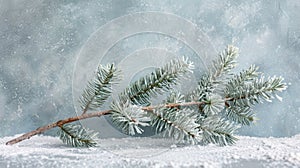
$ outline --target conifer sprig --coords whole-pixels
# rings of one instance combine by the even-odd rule
[[[282,77],[266,77],[258,71],[258,67],[253,65],[234,76],[231,71],[236,65],[236,59],[238,55],[238,48],[229,45],[219,56],[215,62],[214,60],[213,68],[199,79],[198,86],[189,94],[183,94],[178,91],[172,91],[174,86],[190,71],[192,72],[193,64],[186,59],[178,59],[172,60],[163,67],[155,69],[155,71],[131,84],[113,100],[108,111],[85,113],[89,110],[94,110],[100,107],[112,93],[111,87],[119,78],[119,72],[112,64],[105,67],[99,66],[97,76],[94,81],[89,83],[80,100],[82,106],[83,114],[82,115],[61,120],[34,130],[6,143],[13,144],[55,127],[60,127],[59,135],[62,141],[69,145],[77,147],[87,147],[94,146],[97,142],[93,140],[95,134],[78,125],[73,125],[67,124],[78,120],[106,115],[110,115],[113,124],[117,127],[124,133],[130,135],[143,134],[145,127],[154,127],[158,133],[162,133],[163,137],[171,137],[178,142],[197,144],[203,144],[214,143],[222,146],[234,144],[237,139],[233,136],[235,131],[241,125],[249,125],[256,120],[253,108],[256,104],[266,101],[271,102],[274,98],[283,99],[277,94],[288,88]],[[151,105],[151,98],[164,93],[169,93],[167,99],[158,105]]]
[[[236,63],[236,59],[238,56],[238,52],[239,52],[238,48],[231,45],[228,45],[228,46],[224,51],[219,54],[219,58],[215,61],[213,63],[213,72],[212,77],[215,79],[222,76],[222,75],[227,74],[235,67],[237,62]]]
[[[224,89],[227,90],[225,89],[231,88],[232,90],[232,87],[239,87],[243,85],[248,82],[250,82],[257,78],[261,73],[258,72],[258,67],[254,65],[251,65],[248,69],[244,70],[230,79],[226,85],[227,88]]]
[[[192,115],[194,112],[187,108],[181,109],[179,110],[175,108],[158,108],[148,113],[151,115],[151,126],[155,128],[158,133],[163,131],[163,136],[166,137],[171,137],[177,141],[178,142],[188,143],[192,144],[196,144],[200,141],[200,137],[198,129],[197,129],[200,125],[196,123],[197,117],[196,115]]]
[[[105,66],[100,65],[98,68],[96,76],[94,80],[90,82],[88,82],[86,89],[84,89],[83,93],[79,100],[84,115],[88,110],[96,110],[103,105],[107,98],[111,95],[112,91],[112,84],[114,84],[121,79],[119,77],[120,70],[119,72],[114,65],[115,64],[109,64]]]
[[[245,125],[249,125],[256,120],[255,115],[252,108],[247,106],[233,105],[226,107],[226,112],[227,118],[239,124]]]
[[[164,67],[155,69],[155,71],[148,75],[139,79],[124,90],[119,96],[120,102],[123,103],[127,102],[128,99],[134,104],[143,106],[147,106],[151,104],[150,99],[152,97],[162,93],[167,92],[172,88],[172,86],[177,84],[179,78],[188,72],[191,72],[194,67],[193,63],[184,58],[180,59],[176,59],[172,60],[167,64]]]
[[[80,125],[67,124],[63,124],[65,125],[61,126],[59,131],[58,132],[60,138],[64,143],[73,147],[92,147],[96,146],[97,143],[96,142],[94,139],[97,137],[98,133],[93,131],[91,131],[85,128]]]
[[[234,85],[232,85],[230,89],[225,89],[226,97],[229,98],[235,104],[241,104],[247,107],[250,107],[258,103],[262,103],[263,101],[264,100],[270,102],[276,97],[281,101],[281,97],[279,97],[278,92],[281,92],[287,88],[287,84],[283,82],[283,78],[274,76],[275,77],[268,77],[267,79],[263,76],[259,77],[261,78],[256,78],[252,83],[241,85],[243,86],[238,87],[234,87]]]
[[[111,111],[111,116],[113,124],[119,128],[124,133],[128,135],[142,134],[145,131],[139,126],[146,127],[144,126],[149,126],[150,119],[147,115],[142,109],[141,106],[133,105],[128,101],[124,104],[120,104],[119,102],[113,102],[111,105],[112,113]]]
[[[234,133],[238,127],[232,123],[221,118],[221,117],[214,115],[216,116],[205,117],[207,118],[201,118],[198,122],[201,124],[198,128],[202,136],[202,140],[201,143],[205,145],[206,144],[212,143],[214,144],[218,144],[222,146],[231,145],[235,143],[237,139],[237,138],[233,136]]]

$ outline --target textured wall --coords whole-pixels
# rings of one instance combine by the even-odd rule
[[[239,69],[254,64],[258,64],[266,75],[281,75],[291,84],[286,92],[282,95],[284,99],[280,102],[266,103],[257,107],[259,122],[250,128],[245,128],[240,131],[241,134],[260,136],[289,136],[300,133],[300,92],[299,88],[300,44],[300,1],[270,0],[252,0],[248,1],[236,0],[223,1],[219,0],[171,1],[124,1],[120,0],[108,1],[53,0],[49,1],[35,0],[0,0],[0,136],[10,135],[27,131],[67,116],[76,115],[75,110],[78,105],[75,99],[85,84],[82,79],[88,79],[98,63],[117,62],[127,73],[127,80],[123,85],[164,62],[169,58],[185,55],[191,58],[198,67],[196,74],[201,74],[217,51],[221,50],[228,44],[233,44],[239,47],[241,51]],[[136,15],[137,12],[150,12],[151,16],[147,14]]]

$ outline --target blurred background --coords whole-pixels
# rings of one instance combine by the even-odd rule
[[[104,1],[92,0],[83,1],[77,0],[0,0],[0,137],[30,131],[35,128],[63,118],[76,115],[78,94],[75,86],[83,86],[87,83],[79,80],[78,75],[92,74],[81,66],[85,59],[90,58],[97,63],[115,62],[123,66],[125,70],[131,72],[138,66],[141,70],[130,76],[129,82],[145,72],[150,71],[154,66],[148,64],[152,54],[156,55],[153,64],[160,61],[159,55],[163,54],[165,58],[177,57],[183,55],[188,55],[200,67],[196,73],[202,74],[212,59],[230,43],[240,48],[239,66],[236,71],[254,64],[260,66],[260,70],[267,75],[274,75],[283,76],[289,85],[288,90],[282,94],[283,102],[277,100],[272,103],[265,103],[256,107],[257,115],[260,120],[254,125],[240,129],[239,134],[252,136],[275,137],[292,136],[300,133],[300,79],[300,27],[300,1],[274,0],[224,0],[152,1],[144,0],[140,1],[132,0],[125,1],[119,0]],[[100,36],[101,31],[115,21],[120,24],[123,20],[115,20],[121,17],[134,15],[141,12],[155,12],[168,14],[166,22],[160,23],[162,18],[150,19],[154,34],[150,28],[146,33],[138,33],[121,38],[103,51],[102,51],[104,35]],[[190,47],[199,43],[187,44],[188,40],[180,40],[179,33],[185,39],[187,34],[177,31],[181,28],[200,37],[199,48]],[[109,33],[105,32],[105,38],[112,39],[118,34],[117,27],[113,24]],[[105,55],[85,56],[87,50],[101,50]],[[159,33],[157,27],[169,27],[171,35]],[[192,28],[193,32],[185,29],[189,22]],[[92,41],[103,42],[98,45],[89,45]],[[134,28],[127,27],[127,33]],[[149,18],[145,14],[145,21]],[[171,30],[174,25],[177,29]],[[48,134],[52,134],[51,130]]]

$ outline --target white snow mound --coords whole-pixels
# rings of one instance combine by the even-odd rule
[[[92,148],[74,148],[64,145],[57,137],[43,136],[36,136],[17,144],[8,146],[4,143],[14,137],[6,137],[0,138],[0,167],[76,167],[80,168],[85,167],[227,167],[300,167],[300,134],[289,138],[261,138],[240,136],[238,143],[232,146],[221,147],[213,145],[203,146],[196,145],[190,146],[184,146],[175,144],[170,140],[146,137],[148,138],[143,138],[99,139],[99,146]]]

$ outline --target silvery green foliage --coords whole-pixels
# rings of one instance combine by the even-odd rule
[[[281,77],[264,77],[264,75],[258,72],[258,67],[253,65],[239,73],[235,75],[231,74],[231,70],[236,66],[236,59],[238,55],[238,48],[229,45],[219,56],[217,60],[213,62],[212,69],[199,80],[198,85],[190,94],[184,94],[172,90],[172,86],[177,84],[188,72],[192,72],[193,64],[185,59],[172,60],[162,68],[157,68],[155,71],[131,84],[113,101],[110,107],[112,121],[123,133],[131,135],[140,134],[144,133],[143,128],[149,126],[153,127],[165,137],[171,137],[178,142],[197,144],[203,144],[214,143],[222,146],[233,144],[237,140],[233,135],[235,130],[242,125],[250,125],[255,119],[255,113],[252,111],[255,104],[265,101],[270,101],[275,97],[281,100],[277,93],[286,89],[286,85]],[[111,66],[98,69],[98,82],[90,83],[88,88],[84,92],[85,98],[82,102],[84,107],[97,107],[105,101],[111,92],[109,85],[117,78],[117,70]],[[159,105],[149,107],[151,98],[164,93],[169,93],[168,98]],[[73,131],[72,133],[76,134],[71,126],[69,131],[65,131],[64,136],[64,141],[74,146],[73,136],[68,136],[67,132]]]
[[[244,70],[230,79],[226,85],[227,89],[231,87],[240,87],[245,84],[250,82],[257,78],[260,73],[258,71],[259,68],[257,66],[253,65],[251,65],[248,69]]]
[[[134,104],[144,106],[151,105],[150,98],[159,94],[163,94],[164,92],[168,92],[172,87],[174,85],[178,83],[178,79],[184,75],[188,72],[191,72],[194,67],[193,63],[184,58],[180,59],[176,59],[172,60],[167,64],[164,67],[155,69],[155,71],[148,75],[139,79],[124,90],[124,92],[120,93],[119,98],[121,103],[127,102],[128,99]]]
[[[97,137],[98,133],[87,129],[81,126],[82,125],[64,124],[60,129],[58,132],[60,138],[64,143],[73,147],[92,147],[96,146],[97,143],[96,142],[94,139]]]
[[[213,79],[210,75],[203,75],[201,79],[199,81],[197,87],[190,95],[190,96],[191,101],[202,101],[206,100],[206,98],[210,96],[215,90],[215,85],[216,85],[219,83],[214,80]]]
[[[200,136],[198,128],[200,126],[197,122],[197,115],[194,110],[195,109],[184,107],[179,107],[181,106],[169,108],[164,106],[162,106],[148,112],[151,117],[151,126],[155,128],[157,133],[161,133],[165,137],[171,137],[177,141],[187,143],[196,144],[200,142]],[[184,96],[178,92],[171,92],[167,98],[164,102],[165,105],[168,105],[176,103],[185,103]]]
[[[106,100],[111,94],[112,90],[111,89],[112,84],[116,83],[119,79],[119,73],[120,73],[113,64],[109,64],[105,66],[100,65],[98,68],[97,73],[95,79],[91,82],[89,82],[86,89],[84,90],[82,95],[80,99],[79,99],[83,113],[87,112],[89,110],[95,110],[102,106]]]
[[[220,53],[217,60],[213,61],[212,67],[207,74],[203,75],[200,79],[197,87],[190,95],[190,99],[193,101],[206,101],[208,106],[204,108],[208,112],[212,110],[213,110],[213,113],[216,113],[224,108],[224,100],[222,95],[221,95],[224,89],[224,81],[228,81],[227,77],[232,75],[228,73],[237,65],[236,59],[238,56],[238,48],[237,48],[233,46],[229,45],[224,51]]]
[[[213,70],[212,68],[213,74],[210,74],[214,77],[212,78],[216,78],[219,77],[223,75],[227,75],[236,65],[236,59],[238,56],[238,52],[239,52],[238,48],[231,45],[229,45],[224,51],[219,54],[219,58],[215,61],[213,63]]]
[[[286,90],[286,85],[280,77],[267,78],[266,80],[258,71],[258,67],[253,65],[236,75],[229,73],[236,65],[236,59],[238,55],[238,49],[233,46],[228,46],[219,56],[217,60],[213,62],[212,69],[199,80],[198,85],[192,93],[184,95],[178,92],[171,92],[168,98],[159,106],[152,110],[145,110],[144,112],[151,116],[151,120],[150,125],[155,128],[157,132],[162,132],[162,136],[172,137],[179,142],[198,143],[206,144],[209,143],[215,143],[221,145],[227,145],[232,144],[237,140],[233,135],[234,131],[240,126],[235,124],[249,125],[255,120],[254,113],[252,109],[256,103],[260,103],[264,100],[269,101],[274,97],[279,97],[275,92]],[[139,80],[144,82],[137,82],[130,86],[124,93],[136,89],[131,92],[136,98],[132,99],[128,95],[127,100],[131,100],[131,104],[143,105],[145,106],[150,104],[149,99],[157,94],[152,93],[156,89],[143,89],[138,86],[147,83],[156,83],[148,86],[159,86],[159,93],[168,91],[176,76],[172,76],[172,80],[164,80],[170,83],[165,83],[155,78],[146,77]],[[163,68],[167,71],[176,72],[172,67],[185,67],[177,65],[177,61],[173,61]],[[188,70],[182,70],[179,72],[188,72]],[[179,104],[176,106],[170,107],[173,104]],[[159,71],[154,71],[159,75],[160,75]]]
[[[203,108],[203,112],[208,115],[218,115],[218,113],[220,113],[224,108],[225,107],[224,100],[220,95],[214,94],[212,94],[208,96],[205,101],[205,106]]]
[[[237,139],[233,136],[234,132],[238,127],[229,121],[227,121],[218,116],[214,115],[215,116],[206,117],[198,120],[200,126],[198,127],[201,135],[202,135],[202,139],[201,143],[203,144],[207,144],[211,143],[218,144],[222,146],[224,146],[234,144]]]
[[[220,54],[218,60],[214,61],[213,68],[209,73],[203,76],[200,80],[196,89],[190,95],[190,100],[204,102],[199,108],[199,123],[203,129],[204,123],[208,129],[202,130],[203,139],[206,139],[207,142],[216,143],[221,145],[232,144],[236,140],[232,135],[234,130],[234,126],[231,122],[244,125],[250,125],[255,119],[255,115],[253,111],[253,107],[256,103],[260,103],[264,100],[269,101],[275,97],[280,99],[276,92],[280,92],[286,89],[286,85],[281,77],[265,78],[262,74],[258,72],[258,67],[251,65],[248,69],[244,70],[238,74],[233,76],[230,72],[236,65],[236,59],[238,55],[238,49],[232,46],[228,46],[227,49]],[[225,111],[225,117],[224,119],[224,113]]]
[[[125,104],[121,104],[116,102],[113,102],[111,106],[112,111],[111,114],[111,118],[114,125],[121,129],[123,133],[130,135],[135,135],[136,133],[141,134],[144,132],[142,128],[140,128],[141,125],[142,127],[149,126],[149,123],[150,119],[144,111],[143,111],[141,106],[133,105],[128,100]]]
[[[270,102],[276,97],[277,99],[281,100],[281,97],[275,92],[281,92],[286,89],[286,85],[283,82],[283,78],[274,76],[275,77],[268,77],[267,79],[262,75],[258,78],[252,79],[251,83],[247,82],[239,84],[241,85],[236,86],[238,82],[238,77],[235,82],[230,82],[224,92],[229,99],[229,101],[227,101],[227,105],[226,110],[228,118],[238,123],[245,125],[250,125],[251,122],[255,121],[255,116],[252,109],[255,104],[262,103],[264,100]]]
[[[167,108],[161,107],[163,108],[158,108],[150,112],[149,113],[151,117],[151,126],[155,127],[158,133],[162,132],[163,137],[171,137],[177,141],[178,142],[196,144],[201,141],[200,140],[200,136],[198,128],[200,125],[196,122],[197,120],[197,115],[195,115],[193,111],[187,108],[179,109],[179,110],[175,108]]]

